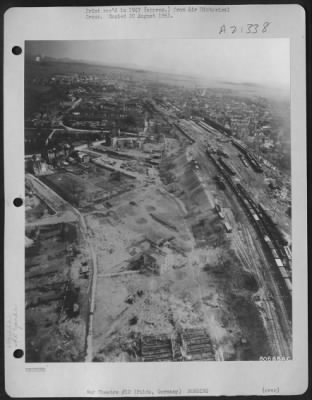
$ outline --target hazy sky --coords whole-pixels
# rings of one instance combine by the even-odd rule
[[[209,80],[218,79],[239,82],[250,82],[267,84],[277,86],[288,86],[290,77],[289,54],[289,39],[163,39],[161,40],[117,40],[95,41],[37,41],[27,43],[27,53],[43,55],[58,58],[68,58],[91,61],[110,65],[133,66],[159,71],[164,71],[199,76]]]

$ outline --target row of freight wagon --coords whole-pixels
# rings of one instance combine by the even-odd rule
[[[232,144],[241,151],[241,152],[248,161],[255,172],[260,173],[264,172],[263,171],[263,170],[259,163],[253,155],[251,154],[246,145],[242,144],[242,143],[235,139],[232,139]]]
[[[191,144],[195,143],[195,140],[183,129],[182,128],[178,123],[174,123],[174,126],[188,139],[190,144]]]
[[[290,295],[292,290],[291,273],[286,269],[290,269],[291,253],[289,248],[282,239],[278,240],[276,236],[271,234],[274,229],[271,225],[275,226],[273,222],[268,222],[263,216],[263,212],[261,213],[258,206],[251,198],[247,192],[240,183],[235,183],[232,179],[227,171],[218,160],[217,161],[207,148],[207,154],[214,163],[243,205],[256,228],[264,246],[266,251],[269,255],[283,280]]]
[[[264,172],[263,171],[263,170],[256,158],[251,154],[246,145],[245,145],[236,139],[232,138],[232,143],[235,147],[239,149],[243,156],[241,159],[244,165],[248,167],[247,160],[255,172],[260,173]],[[199,120],[198,125],[207,131],[211,133],[215,133],[215,128],[213,128],[204,122]],[[231,135],[228,131],[225,131],[219,128],[218,131],[228,136],[232,136]]]
[[[286,285],[287,289],[291,292],[292,290],[291,275],[288,270],[290,266],[289,264],[290,260],[285,257],[284,247],[288,246],[283,246],[279,243],[275,239],[270,233],[270,229],[268,229],[268,224],[264,220],[259,212],[258,205],[254,202],[246,191],[239,182],[236,186],[237,191],[241,201],[243,203],[248,214],[253,220],[255,226],[259,234],[266,249],[275,265],[278,269]]]

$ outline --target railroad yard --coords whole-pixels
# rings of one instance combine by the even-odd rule
[[[82,140],[62,153],[49,148],[44,173],[35,173],[41,161],[34,159],[34,172],[27,171],[25,181],[26,212],[25,251],[27,361],[68,361],[116,362],[121,361],[218,361],[257,360],[265,356],[292,358],[292,283],[290,198],[291,188],[289,175],[272,164],[264,155],[257,154],[227,128],[207,118],[180,115],[173,106],[168,110],[151,96],[145,96],[136,107],[142,117],[138,131],[127,132],[123,129],[108,140],[101,138]],[[91,128],[68,127],[74,111],[82,106],[80,102],[64,113],[56,141],[61,139],[63,130],[69,138],[74,130],[75,137],[93,135]]]

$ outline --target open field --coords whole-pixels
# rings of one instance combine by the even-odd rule
[[[94,360],[101,361],[135,360],[139,355],[139,338],[143,335],[173,335],[184,329],[205,327],[213,344],[214,353],[218,359],[232,360],[239,359],[258,359],[259,355],[270,353],[270,347],[262,322],[261,316],[253,300],[259,289],[254,272],[241,263],[231,246],[231,237],[226,234],[215,213],[209,205],[198,210],[196,203],[205,196],[198,182],[194,187],[194,176],[191,171],[183,169],[183,155],[175,160],[181,173],[177,175],[180,185],[192,195],[192,202],[183,199],[182,207],[179,200],[163,189],[149,186],[139,193],[132,191],[124,198],[116,198],[109,215],[92,214],[86,218],[96,248],[98,271],[94,320]],[[198,234],[198,223],[202,220],[196,215],[196,210],[205,215],[205,223],[199,225],[203,235]],[[148,255],[152,259],[141,260],[140,256]],[[154,214],[161,218],[157,222],[150,215]]]

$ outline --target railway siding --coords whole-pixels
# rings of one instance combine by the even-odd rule
[[[285,243],[280,233],[272,221],[264,217],[262,209],[251,197],[241,183],[235,183],[228,172],[224,167],[220,160],[216,160],[212,153],[207,148],[206,153],[216,166],[226,181],[240,201],[247,214],[255,228],[260,238],[265,251],[265,253],[275,271],[280,283],[281,283],[280,288],[282,298],[284,298],[287,311],[289,316],[291,316],[291,299],[292,289],[289,259],[283,263],[282,260],[282,255],[286,252],[283,248]]]

